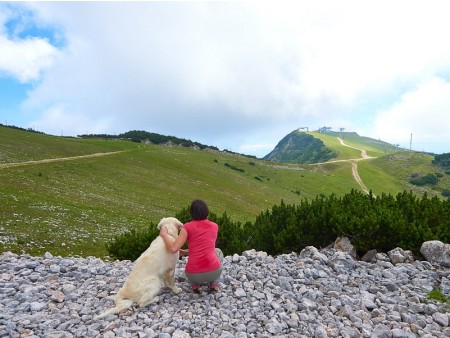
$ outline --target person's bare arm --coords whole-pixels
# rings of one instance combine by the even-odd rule
[[[175,241],[172,241],[170,237],[166,228],[162,227],[160,231],[160,235],[162,238],[164,242],[166,247],[171,253],[175,253],[181,249],[185,243],[187,239],[187,231],[182,228],[180,231],[179,235],[176,239]]]

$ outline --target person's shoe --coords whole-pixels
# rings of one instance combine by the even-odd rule
[[[210,283],[208,289],[209,292],[213,292],[215,293],[220,291],[220,287],[216,284],[214,283]]]
[[[192,292],[195,294],[201,294],[201,286],[197,284],[193,284],[192,287]]]

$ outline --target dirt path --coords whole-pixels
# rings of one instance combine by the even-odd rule
[[[366,150],[350,146],[344,143],[344,141],[339,137],[337,137],[341,145],[351,148],[355,149],[360,150],[361,154],[361,158],[357,159],[354,159],[346,160],[352,163],[352,175],[355,180],[361,188],[366,194],[369,194],[369,190],[366,186],[362,180],[359,175],[358,170],[357,162],[361,160],[364,160],[373,158],[375,157],[368,156]]]
[[[358,161],[360,160],[373,158],[375,157],[368,156],[366,150],[358,148],[345,144],[343,140],[339,137],[337,137],[341,145],[354,149],[359,150],[361,153],[361,159],[354,159]]]
[[[359,175],[358,171],[357,164],[356,162],[351,162],[352,166],[352,175],[355,180],[364,192],[367,194],[370,192],[363,182]]]
[[[30,165],[46,163],[57,162],[65,161],[74,160],[85,158],[91,158],[111,155],[127,151],[128,150],[123,150],[121,151],[110,152],[100,153],[96,153],[87,155],[83,155],[70,157],[57,158],[38,160],[21,162],[13,163],[6,163],[0,164],[0,169],[7,168],[22,166],[26,166]]]
[[[92,154],[69,157],[48,159],[29,161],[14,163],[8,163],[0,164],[0,169],[38,164],[64,161],[80,159],[85,158],[91,158],[96,157],[107,156],[119,153],[126,151],[127,150],[120,151],[101,153],[96,153]],[[352,175],[354,179],[361,188],[366,194],[369,194],[369,189],[365,185],[359,175],[358,171],[357,162],[363,160],[375,158],[367,155],[366,150],[350,146],[345,144],[343,140],[339,137],[337,137],[341,145],[351,148],[356,149],[361,151],[361,158],[345,160],[340,160],[330,161],[322,163],[316,163],[312,165],[315,165],[328,163],[339,162],[350,162],[352,165]]]
[[[361,158],[352,159],[344,160],[337,160],[320,163],[316,163],[311,165],[323,164],[341,162],[350,162],[352,166],[352,175],[354,179],[363,191],[367,194],[369,194],[369,190],[364,183],[359,175],[358,170],[357,162],[364,160],[375,158],[375,157],[368,156],[366,150],[347,145],[344,142],[340,137],[337,137],[341,145],[358,150],[361,152]]]

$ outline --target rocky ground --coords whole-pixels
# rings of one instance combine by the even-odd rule
[[[7,252],[0,255],[0,337],[44,337],[48,338],[77,337],[335,337],[450,337],[450,307],[425,296],[436,287],[448,295],[450,290],[450,269],[439,268],[425,261],[417,261],[393,265],[387,255],[377,254],[373,264],[353,260],[349,254],[331,249],[320,251],[308,246],[300,255],[294,253],[273,257],[261,252],[249,251],[240,255],[226,256],[223,263],[224,271],[220,281],[221,291],[216,294],[192,294],[183,272],[185,258],[179,262],[176,279],[183,292],[177,295],[163,288],[159,302],[142,309],[134,307],[117,315],[112,315],[101,320],[93,320],[94,316],[113,306],[114,293],[119,290],[133,265],[130,261],[106,262],[96,258],[53,257],[49,252],[42,257],[20,256]]]

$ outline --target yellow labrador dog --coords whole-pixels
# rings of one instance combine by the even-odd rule
[[[179,257],[179,253],[172,254],[166,248],[162,238],[159,235],[151,244],[149,248],[136,260],[133,268],[122,288],[118,292],[114,300],[116,306],[109,310],[95,317],[96,320],[107,316],[111,314],[115,314],[130,307],[135,303],[140,307],[144,307],[159,300],[158,294],[162,287],[167,286],[176,294],[182,291],[174,285],[174,276],[176,264]],[[178,233],[183,224],[177,219],[173,217],[162,218],[157,227],[159,231],[163,227],[167,228],[169,236],[174,240],[178,237]]]

